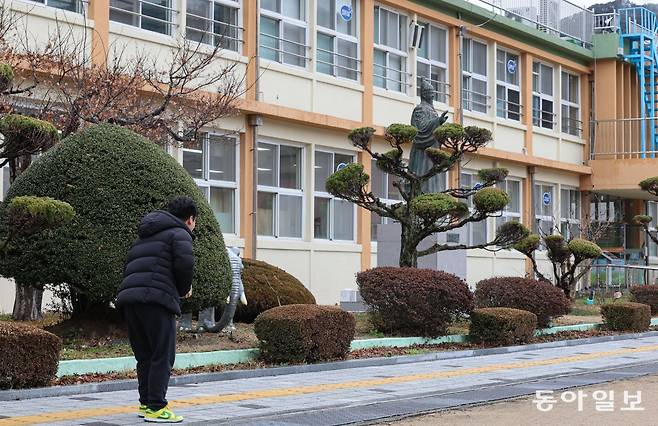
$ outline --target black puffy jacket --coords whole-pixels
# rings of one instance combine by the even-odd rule
[[[141,220],[138,230],[138,238],[129,250],[124,271],[124,278],[117,296],[116,307],[120,308],[129,304],[141,303],[161,305],[176,315],[181,315],[180,298],[190,291],[192,282],[193,270],[195,259],[193,253],[193,236],[186,224],[168,212],[162,211],[155,211],[148,214]]]

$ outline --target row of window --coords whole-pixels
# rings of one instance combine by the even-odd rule
[[[550,130],[559,129],[564,133],[580,136],[582,128],[580,109],[580,87],[579,76],[563,71],[558,75],[551,65],[535,61],[532,65],[532,106],[522,105],[521,99],[519,54],[502,49],[495,51],[495,105],[490,102],[492,97],[489,90],[489,50],[487,44],[477,40],[465,38],[462,47],[462,96],[464,109],[488,115],[493,105],[497,117],[520,122],[530,106],[534,126]],[[317,2],[317,21],[316,71],[336,77],[358,81],[361,73],[359,56],[358,7],[356,0],[332,0]],[[265,59],[303,68],[307,67],[310,49],[308,38],[308,13],[305,0],[262,0],[260,16],[260,56]],[[407,16],[389,8],[374,6],[374,86],[407,94],[412,76],[408,68],[410,23]],[[240,1],[236,0],[187,0],[185,33],[187,37],[202,43],[220,45],[227,50],[240,51],[241,37]],[[449,95],[447,29],[430,23],[418,22],[411,25],[413,38],[420,32],[420,42],[416,42],[416,76],[419,88],[421,79],[428,79],[434,87],[436,101],[446,102]],[[172,0],[111,0],[110,20],[165,34],[172,34],[176,10],[172,8]],[[559,101],[553,89],[558,76],[561,88]]]

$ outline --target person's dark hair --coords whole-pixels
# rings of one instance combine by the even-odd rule
[[[189,197],[185,196],[181,196],[173,199],[168,203],[168,210],[171,214],[180,219],[184,221],[191,217],[196,218],[198,214],[197,207],[196,203]]]

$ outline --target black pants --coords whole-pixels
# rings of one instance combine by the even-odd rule
[[[146,405],[153,410],[159,410],[167,405],[166,395],[172,367],[175,359],[176,339],[176,324],[175,315],[159,305],[145,304],[131,304],[123,307],[123,315],[128,327],[130,343],[137,362],[137,371],[139,386],[139,396],[140,404]]]

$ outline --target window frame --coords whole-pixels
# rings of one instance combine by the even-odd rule
[[[226,232],[222,230],[223,235],[238,236],[240,223],[240,194],[239,187],[240,165],[239,138],[233,135],[211,130],[199,133],[203,137],[201,150],[202,160],[202,177],[198,178],[190,175],[204,195],[207,201],[210,202],[210,188],[220,188],[233,190],[233,232]],[[214,179],[210,179],[210,144],[212,136],[226,138],[233,141],[235,153],[234,159],[235,165],[235,180],[231,181]],[[181,165],[184,165],[184,152],[197,151],[197,149],[187,148],[183,147],[181,153]]]
[[[541,128],[553,131],[557,124],[556,121],[557,114],[555,111],[556,102],[555,101],[556,97],[555,93],[556,91],[554,74],[556,69],[553,65],[540,61],[535,60],[533,63],[533,81],[532,94],[533,98],[532,113],[532,117],[533,127],[537,128]],[[552,94],[543,93],[542,88],[542,78],[543,76],[542,67],[548,67],[551,71],[550,75]],[[546,111],[543,109],[544,101],[551,102],[553,111]],[[539,109],[535,109],[535,99],[539,100]],[[547,121],[544,116],[548,114],[551,116],[551,121]],[[537,87],[535,87],[535,76],[537,76]],[[538,71],[535,73],[535,65],[538,65]]]
[[[556,185],[551,183],[541,182],[535,182],[533,189],[533,203],[540,203],[543,207],[543,195],[545,187],[551,187],[551,215],[549,216],[540,213],[537,208],[537,204],[533,204],[534,215],[533,222],[533,231],[543,236],[544,234],[540,233],[540,226],[539,228],[540,221],[551,222],[551,233],[545,235],[552,235],[555,233],[556,221],[555,213],[556,209],[556,196],[555,198],[556,190]],[[539,186],[539,191],[536,190]]]
[[[352,0],[354,3],[352,19],[356,21],[354,37],[336,30],[319,25],[316,16],[316,52],[315,58],[316,62],[315,71],[321,74],[328,75],[340,79],[353,82],[360,82],[362,73],[361,64],[361,47],[360,42],[361,30],[358,20],[360,16],[360,1]],[[356,57],[353,58],[338,52],[338,39],[348,42],[356,44]],[[333,44],[333,53],[320,48],[317,39],[319,34],[332,38]],[[354,61],[357,66],[353,69],[337,64],[337,57],[343,57]],[[349,72],[355,72],[355,79],[338,75],[337,69],[343,69]],[[333,60],[333,65],[319,59],[320,52],[331,55]],[[320,64],[331,67],[331,73],[326,73],[319,70]],[[334,8],[336,4],[336,0],[331,0]],[[336,14],[334,12],[334,18],[339,19]]]
[[[447,104],[450,95],[449,90],[450,85],[449,80],[448,64],[449,54],[448,29],[444,26],[428,22],[418,21],[417,24],[423,26],[423,30],[422,43],[428,43],[427,49],[429,58],[424,58],[420,55],[418,49],[416,54],[417,68],[417,91],[416,96],[420,96],[420,78],[428,78],[435,90],[434,97],[434,101],[440,103]],[[445,62],[441,62],[437,60],[431,59],[431,35],[432,28],[445,32],[445,44],[444,48],[446,53]],[[444,73],[445,81],[436,81],[431,79],[432,71],[432,67],[440,68]],[[418,63],[422,63],[428,67],[430,74],[429,76],[421,76],[418,71]],[[440,87],[443,89],[436,90]]]
[[[311,48],[309,44],[309,0],[299,0],[304,6],[305,21],[283,15],[282,13],[263,8],[261,4],[258,17],[259,21],[259,52],[263,49],[275,52],[277,59],[275,60],[264,57],[260,54],[260,59],[274,62],[304,70],[308,69],[309,62],[314,59],[308,55]],[[274,49],[268,46],[263,46],[262,41],[263,37],[272,39],[271,35],[262,32],[262,25],[261,21],[263,17],[273,20],[278,21],[278,36],[276,40],[278,47]],[[304,41],[303,45],[297,42],[284,39],[284,23],[304,29]],[[285,51],[282,43],[289,43],[303,48],[303,55]],[[305,64],[302,66],[292,63],[284,62],[285,55],[290,55],[303,60]]]
[[[560,231],[565,239],[570,239],[575,236],[572,233],[572,229],[574,225],[580,226],[581,204],[579,199],[580,195],[580,191],[574,187],[563,185],[560,188]],[[569,197],[575,192],[576,200],[576,213],[575,211],[576,218],[570,217],[563,217],[563,207],[565,204],[564,196],[566,191]],[[569,209],[569,216],[571,216],[570,199],[566,201],[569,203],[568,211]]]
[[[466,244],[470,246],[488,242],[489,236],[489,230],[490,226],[488,217],[483,220],[478,222],[470,222],[466,224],[467,239]],[[476,184],[481,183],[477,172],[467,169],[462,169],[460,172],[460,187],[469,189],[473,188]],[[474,234],[474,227],[481,224],[484,226],[484,233],[483,231],[484,241],[475,241]],[[473,205],[473,197],[469,197],[465,201],[469,209],[469,214],[471,214],[475,211],[475,207]],[[468,176],[470,180],[470,185],[464,185],[464,177]]]
[[[503,181],[496,184],[496,187],[506,192],[511,198],[508,182],[514,182],[518,184],[518,211],[511,211],[510,209],[511,203],[508,203],[502,211],[500,216],[495,218],[495,228],[496,230],[503,224],[509,221],[516,219],[517,222],[522,223],[523,221],[522,217],[523,195],[523,183],[520,178],[508,177]]]
[[[462,61],[461,79],[462,85],[462,104],[464,110],[474,113],[488,115],[491,107],[491,97],[489,94],[489,76],[490,72],[489,59],[489,46],[487,42],[476,38],[465,37],[462,42],[471,44],[468,50],[469,59]],[[486,68],[486,76],[473,71],[473,43],[484,45],[487,56],[485,59]],[[470,83],[473,79],[484,83],[486,92],[482,93],[473,91],[472,84],[466,84],[467,80]],[[477,96],[485,99],[485,103],[472,99]],[[475,104],[484,107],[484,111],[474,108]],[[468,63],[470,69],[464,69]],[[462,46],[462,53],[465,49]]]
[[[329,200],[328,234],[328,238],[316,237],[314,227],[313,235],[313,239],[319,241],[343,242],[352,243],[356,242],[357,226],[356,204],[350,203],[352,208],[352,239],[345,239],[335,238],[335,226],[334,222],[335,218],[334,209],[334,200],[343,200],[327,192],[323,187],[320,191],[315,185],[315,178],[314,181],[314,194],[313,192],[314,210],[315,210],[315,198],[319,198]],[[315,162],[317,153],[330,154],[332,157],[332,164],[334,164],[336,154],[346,156],[350,156],[352,160],[351,164],[357,161],[356,153],[352,152],[333,150],[329,148],[317,147],[314,150],[314,168],[316,167]],[[315,211],[313,217],[315,218]]]
[[[581,76],[562,69],[561,71],[560,84],[560,96],[561,132],[573,136],[582,137],[582,119],[580,102],[581,102]],[[565,83],[564,75],[568,76],[566,84],[569,95],[570,93],[570,77],[576,78],[577,83],[576,96],[577,101],[575,102],[565,98],[562,94]],[[564,107],[571,108],[575,108],[577,111],[577,118],[565,117],[563,113]],[[571,127],[574,125],[568,123],[575,123],[575,127]],[[572,129],[576,129],[574,133],[571,132]]]
[[[82,14],[86,13],[85,1],[81,0],[73,0],[73,4],[75,5],[75,10],[68,9],[56,6],[53,6],[49,4],[51,0],[41,0],[43,1],[35,0],[23,0],[24,2],[29,3],[37,4],[42,6],[59,10],[62,10],[74,13]]]
[[[133,10],[123,9],[112,5],[112,0],[110,0],[109,11],[110,16],[109,21],[113,22],[120,25],[124,25],[146,31],[171,37],[175,36],[175,30],[178,26],[178,21],[176,17],[181,11],[176,8],[179,3],[174,0],[165,0],[168,6],[162,6],[147,0],[123,0],[128,1],[134,4]],[[143,8],[144,2],[156,8],[165,10],[167,15],[167,21],[158,18],[146,15],[147,20],[158,22],[166,26],[167,32],[156,31],[143,27],[143,16],[144,18]],[[113,20],[111,17],[113,11],[131,16],[136,20],[137,24],[129,24],[119,21]]]
[[[304,190],[305,183],[304,179],[306,147],[302,144],[286,141],[285,142],[266,138],[260,138],[257,143],[257,149],[263,144],[273,145],[277,147],[276,164],[276,174],[277,186],[264,185],[260,183],[260,178],[257,186],[257,194],[260,193],[274,194],[273,223],[273,230],[274,235],[269,235],[259,234],[256,228],[257,238],[263,238],[281,240],[288,240],[299,241],[304,239],[306,219],[305,215],[306,211],[305,195]],[[283,236],[280,235],[280,225],[281,219],[279,199],[281,195],[286,196],[293,196],[301,198],[301,220],[300,222],[301,232],[299,237]],[[301,174],[300,176],[299,189],[285,188],[280,186],[281,167],[280,169],[281,158],[280,147],[283,146],[301,149],[300,160],[301,164],[299,168]],[[256,167],[258,172],[258,164]]]
[[[202,34],[202,39],[199,43],[211,46],[216,46],[216,38],[219,36],[221,38],[226,36],[214,32],[214,26],[218,24],[235,28],[236,32],[236,38],[230,37],[229,43],[234,43],[236,47],[235,50],[223,45],[221,49],[239,53],[242,53],[242,46],[244,42],[243,37],[244,30],[243,25],[243,13],[242,0],[195,0],[209,3],[209,17],[204,17],[190,13],[186,7],[186,19],[185,36],[189,39],[186,32],[191,31],[198,34]],[[215,12],[215,8],[218,4],[222,6],[228,7],[236,10],[237,16],[236,25],[214,20]],[[204,30],[192,27],[188,24],[190,16],[195,19],[199,19],[211,24],[213,27],[213,32],[208,29]],[[212,43],[203,40],[209,35],[212,39]],[[187,0],[186,6],[189,6],[191,0]]]
[[[496,75],[496,117],[517,122],[521,122],[524,111],[521,92],[521,80],[522,71],[520,57],[519,53],[501,47],[497,47],[496,52],[496,65],[495,69]],[[507,64],[512,58],[509,56],[515,56],[517,65],[515,72],[517,83],[515,84],[507,81]],[[499,56],[500,52],[504,54],[503,68],[505,69],[505,78],[501,80],[501,77],[498,72]],[[509,96],[510,92],[516,92],[519,100],[518,104],[510,101]],[[500,98],[498,92],[499,88],[504,89],[504,99]],[[518,109],[515,111],[511,110],[514,106]]]
[[[378,32],[373,40],[373,86],[389,91],[398,93],[407,94],[411,83],[409,79],[413,77],[409,70],[409,55],[406,37],[406,33],[404,34],[405,46],[402,46],[402,31],[400,28],[400,20],[403,16],[405,20],[405,31],[408,25],[410,17],[406,14],[388,7],[378,4],[374,5],[375,11],[373,14],[375,20],[374,27]],[[389,13],[397,14],[398,48],[394,48],[381,43],[381,14],[376,11],[383,10]],[[401,69],[397,70],[390,67],[390,55],[395,55],[400,57]],[[385,65],[379,65],[374,61],[377,51],[382,52],[385,56]],[[399,72],[401,77],[400,81],[390,78],[388,71]],[[379,86],[374,82],[379,79],[383,79],[385,87]],[[375,70],[383,68],[385,72],[383,76],[377,74]],[[393,81],[395,86],[399,84],[400,91],[390,86]],[[399,50],[400,46],[407,50]]]

